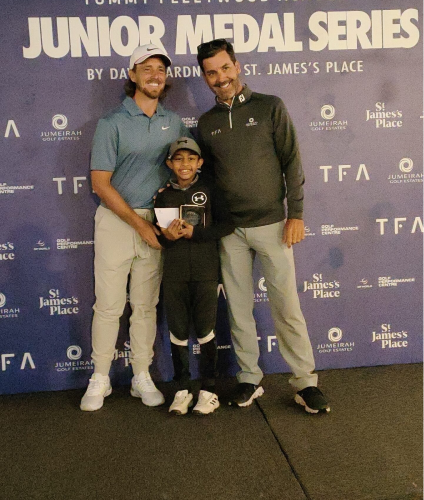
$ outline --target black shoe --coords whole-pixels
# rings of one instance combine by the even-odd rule
[[[241,407],[246,407],[252,404],[253,400],[261,396],[264,392],[263,388],[260,385],[259,387],[253,384],[247,383],[239,383],[236,389],[234,394],[229,403],[229,405],[235,404]]]
[[[323,394],[318,388],[313,386],[310,386],[297,392],[295,396],[295,402],[305,407],[305,410],[310,413],[329,412],[330,408]]]

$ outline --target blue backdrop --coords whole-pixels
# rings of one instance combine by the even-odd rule
[[[233,41],[242,67],[242,78],[253,90],[278,95],[285,101],[298,132],[306,177],[305,210],[307,238],[295,247],[298,289],[319,369],[416,362],[422,360],[422,107],[422,2],[418,0],[323,0],[319,2],[286,0],[29,0],[24,2],[2,0],[0,61],[2,66],[0,131],[1,137],[0,204],[2,216],[0,243],[0,394],[84,387],[92,371],[90,329],[93,300],[93,218],[98,202],[89,183],[89,155],[97,119],[121,101],[130,53],[139,43],[162,43],[174,61],[168,77],[172,87],[165,104],[180,115],[194,135],[199,116],[213,105],[213,96],[203,81],[195,57],[197,44],[221,36]],[[267,373],[289,371],[278,352],[261,268],[256,266],[254,299],[263,371]],[[233,375],[236,370],[226,315],[225,295],[220,289],[217,332],[220,374]],[[155,360],[151,371],[157,379],[168,380],[172,377],[169,341],[163,310],[160,304]],[[112,383],[129,383],[128,310],[123,316],[112,374]],[[192,344],[192,357],[196,360],[198,345]]]

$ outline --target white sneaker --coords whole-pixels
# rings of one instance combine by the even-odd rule
[[[193,409],[193,413],[205,415],[211,413],[219,407],[220,405],[217,395],[213,393],[203,390],[202,389],[199,393],[198,401],[196,405]]]
[[[132,378],[131,395],[135,397],[141,398],[143,403],[147,406],[158,406],[164,403],[165,399],[163,395],[156,387],[150,376],[149,372],[141,372],[140,374]]]
[[[184,415],[188,412],[188,408],[192,406],[193,395],[186,390],[182,390],[177,392],[174,398],[174,400],[169,409],[169,412],[172,412],[178,415]]]
[[[83,411],[95,411],[99,409],[103,406],[104,398],[110,395],[112,391],[109,376],[104,376],[98,373],[94,373],[91,378],[86,392],[83,397],[81,401],[80,408]]]

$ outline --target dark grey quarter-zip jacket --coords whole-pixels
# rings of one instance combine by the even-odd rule
[[[234,98],[231,106],[219,102],[210,110],[200,117],[198,126],[199,142],[205,162],[202,171],[206,174],[214,177],[218,185],[225,193],[236,227],[256,227],[282,221],[285,217],[303,219],[303,192],[304,176],[295,129],[283,101],[279,97],[253,92],[246,86]],[[284,203],[287,198],[287,215]]]

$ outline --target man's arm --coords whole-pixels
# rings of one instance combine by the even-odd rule
[[[303,196],[304,198],[303,186],[305,180],[300,155],[296,132],[290,117],[282,101],[280,101],[276,109],[274,117],[274,140],[276,149],[281,165],[286,185],[286,191],[288,214],[283,233],[283,241],[289,247],[303,240],[305,236],[303,217]]]
[[[92,186],[94,191],[107,206],[111,210],[125,222],[135,229],[142,239],[150,246],[156,249],[161,248],[156,236],[160,232],[152,224],[141,217],[129,206],[114,187],[110,183],[113,172],[97,170],[91,170],[91,176]]]

